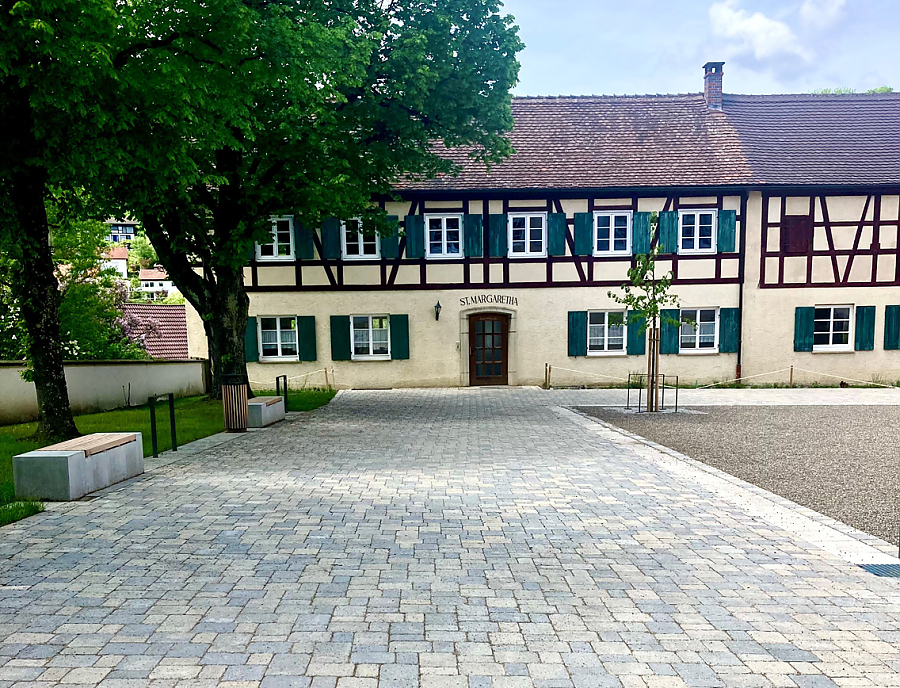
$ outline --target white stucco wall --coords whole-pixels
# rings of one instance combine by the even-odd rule
[[[125,407],[130,384],[131,405],[145,404],[149,396],[174,392],[178,397],[205,393],[204,361],[113,361],[109,362],[69,362],[65,367],[70,403],[76,414]],[[9,364],[0,364],[0,425],[35,420],[38,413],[34,384],[23,380],[19,374],[24,369],[19,363]]]

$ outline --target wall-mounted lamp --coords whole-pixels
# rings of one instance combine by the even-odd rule
[[[442,307],[439,301],[434,305],[435,319],[436,321],[439,320],[440,314]]]

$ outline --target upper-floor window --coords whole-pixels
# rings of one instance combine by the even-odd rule
[[[389,315],[352,315],[351,319],[352,331],[352,360],[366,359],[385,360],[390,359]]]
[[[547,213],[510,213],[509,218],[509,257],[542,257],[546,255]]]
[[[294,244],[293,217],[272,218],[271,225],[271,242],[257,244],[257,260],[281,260],[294,259]]]
[[[631,253],[631,237],[632,213],[619,211],[613,212],[603,211],[594,213],[594,255],[614,255],[619,254],[626,255]]]
[[[706,352],[718,352],[718,308],[709,308],[707,309],[681,309],[680,314],[681,325],[679,335],[679,353]]]
[[[813,237],[813,229],[812,218],[808,215],[786,215],[781,218],[781,232],[780,239],[781,251],[786,254],[801,255],[807,254],[812,245]]]
[[[364,234],[362,230],[362,222],[358,218],[341,222],[341,234],[343,258],[351,260],[358,259],[376,259],[380,257],[380,240],[377,234]]]
[[[433,215],[425,215],[425,223],[427,235],[427,257],[444,257],[457,258],[462,256],[462,246],[461,242],[463,217],[459,214]]]
[[[296,358],[298,354],[298,344],[296,319],[293,315],[284,317],[263,317],[259,318],[261,357],[269,359],[280,358]]]
[[[588,355],[612,354],[625,352],[626,331],[625,311],[588,311],[588,340],[587,351]]]
[[[716,253],[716,230],[717,210],[681,210],[679,214],[679,253],[689,254],[694,253]]]
[[[838,351],[851,350],[852,338],[852,319],[854,309],[852,305],[837,305],[835,306],[816,306],[814,313],[814,328],[813,351]]]

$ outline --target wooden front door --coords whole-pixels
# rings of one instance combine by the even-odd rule
[[[470,385],[508,385],[508,336],[509,316],[501,314],[486,313],[469,315],[469,357]]]

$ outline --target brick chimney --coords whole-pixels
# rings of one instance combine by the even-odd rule
[[[707,62],[704,66],[704,93],[706,102],[709,109],[714,110],[723,110],[723,105],[722,87],[723,81],[723,68],[724,62]]]

